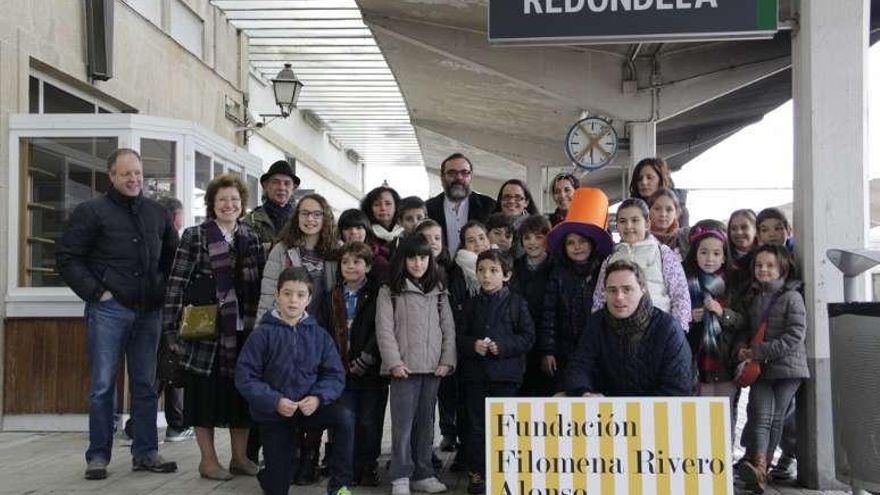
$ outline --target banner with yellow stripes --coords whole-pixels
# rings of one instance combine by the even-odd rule
[[[733,495],[729,406],[726,397],[684,398],[486,398],[486,495]]]

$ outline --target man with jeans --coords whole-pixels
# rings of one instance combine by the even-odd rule
[[[113,187],[105,194],[79,204],[70,216],[57,250],[57,265],[63,279],[86,304],[87,348],[90,368],[89,417],[89,447],[86,453],[87,467],[84,475],[88,479],[106,478],[113,440],[115,384],[123,353],[127,362],[131,392],[131,413],[134,420],[132,454],[132,470],[166,473],[176,471],[177,465],[159,456],[156,422],[158,398],[154,388],[157,352],[160,335],[160,310],[164,297],[166,278],[174,257],[178,236],[169,213],[157,203],[143,196],[143,169],[139,153],[130,149],[118,149],[107,158],[108,174]]]

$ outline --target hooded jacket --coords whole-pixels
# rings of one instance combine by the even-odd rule
[[[345,386],[345,372],[334,342],[329,333],[319,326],[313,317],[307,316],[294,326],[280,319],[274,310],[265,314],[256,328],[248,338],[239,356],[235,374],[236,387],[249,404],[251,414],[254,420],[259,422],[278,421],[286,419],[277,413],[276,406],[281,397],[296,401],[310,395],[318,397],[321,406],[330,404],[341,396]]]
[[[383,285],[379,291],[376,312],[376,336],[382,361],[380,372],[383,376],[390,375],[390,370],[400,365],[405,365],[414,374],[434,373],[439,365],[446,365],[453,369],[456,365],[456,348],[455,325],[446,292],[436,287],[425,294],[415,283],[407,278],[404,290],[398,294],[392,294],[389,286]]]

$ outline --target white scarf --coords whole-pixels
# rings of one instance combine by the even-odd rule
[[[464,275],[466,285],[469,295],[474,295],[478,293],[480,288],[480,284],[476,277],[476,264],[478,255],[465,249],[459,249],[456,254],[455,262],[461,269]]]
[[[380,224],[375,222],[372,226],[373,233],[376,237],[388,243],[392,242],[402,234],[403,234],[404,230],[401,226],[395,225],[391,231],[389,231]]]

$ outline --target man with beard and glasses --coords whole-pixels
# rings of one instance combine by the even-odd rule
[[[428,217],[439,223],[443,230],[444,242],[453,257],[459,246],[459,233],[462,226],[471,220],[486,221],[488,217],[495,208],[495,201],[489,197],[471,190],[470,185],[472,178],[473,168],[469,159],[460,153],[453,153],[442,162],[440,171],[441,181],[444,192],[426,201],[426,208]]]
[[[449,255],[454,259],[460,243],[460,229],[472,219],[484,223],[495,209],[496,203],[491,197],[472,191],[470,186],[472,178],[473,167],[469,159],[460,153],[454,153],[441,162],[440,175],[444,192],[426,201],[425,206],[428,217],[440,225],[442,232],[444,245],[447,246]],[[444,438],[440,448],[445,451],[459,450],[450,470],[456,471],[464,469],[466,455],[459,446],[467,436],[467,428],[463,401],[458,400],[462,396],[456,373],[442,379],[438,395],[441,433]],[[452,298],[453,313],[458,316],[462,309],[462,300]]]

